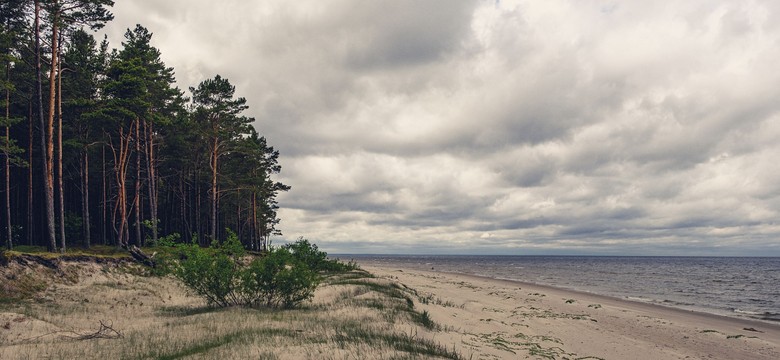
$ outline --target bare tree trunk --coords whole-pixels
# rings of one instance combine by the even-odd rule
[[[242,229],[241,222],[241,201],[240,190],[238,190],[237,193],[237,211],[236,230],[236,234],[240,242],[241,238],[241,227]]]
[[[136,161],[135,192],[134,205],[135,231],[136,245],[143,246],[143,241],[141,227],[142,224],[140,207],[141,175],[140,141],[139,133],[140,121],[137,120],[135,125],[135,147]]]
[[[114,163],[117,186],[117,203],[115,206],[115,224],[118,216],[119,227],[116,229],[118,245],[126,249],[129,244],[129,233],[126,184],[128,160],[132,133],[125,134],[124,127],[119,127],[119,150],[112,145],[111,149],[114,156]]]
[[[84,147],[82,166],[81,164],[82,172],[81,170],[82,180],[82,213],[84,225],[84,243],[86,248],[91,248],[91,228],[90,223],[89,200],[89,158],[88,149]]]
[[[214,138],[213,148],[211,156],[211,166],[212,170],[211,187],[211,232],[211,239],[212,241],[216,239],[217,223],[217,189],[218,157],[217,148],[218,144],[218,140]]]
[[[202,230],[201,219],[201,191],[199,177],[199,169],[195,174],[195,180],[196,202],[195,217],[196,227],[199,238],[199,244],[202,244],[203,238],[204,238]]]
[[[186,204],[186,197],[188,194],[185,190],[183,171],[179,177],[180,204],[180,214],[183,233],[182,234],[183,238],[188,242],[191,238],[191,237]]]
[[[101,197],[102,195],[101,204],[101,222],[102,242],[103,246],[107,244],[106,222],[107,218],[106,214],[107,198],[106,191],[107,193],[106,184],[106,170],[105,143],[102,146],[102,190]]]
[[[253,192],[251,201],[252,203],[252,224],[251,226],[252,230],[251,235],[251,239],[253,246],[253,250],[260,250],[259,241],[259,237],[257,233],[257,213],[256,196],[257,198],[256,192]]]
[[[35,37],[36,59],[36,77],[40,126],[42,157],[43,162],[42,165],[45,192],[47,233],[48,239],[47,245],[50,252],[56,252],[57,248],[56,243],[54,224],[53,185],[53,178],[50,183],[49,178],[50,171],[51,161],[49,155],[49,150],[53,150],[51,146],[47,147],[47,131],[47,127],[43,115],[41,61],[40,53],[41,51],[40,42],[40,1],[35,0]],[[53,116],[53,109],[50,109],[50,115]],[[53,93],[53,85],[51,85],[51,90]],[[53,98],[51,104],[53,107]]]
[[[49,104],[48,121],[46,125],[46,176],[47,218],[49,222],[49,230],[51,239],[56,245],[55,225],[54,202],[54,123],[56,99],[56,83],[58,59],[58,35],[58,25],[55,17],[52,23],[51,52],[51,63],[49,75]]]
[[[10,251],[13,247],[12,228],[11,220],[10,199],[10,127],[10,89],[6,87],[6,93],[5,104],[6,112],[5,116],[6,120],[5,135],[5,191],[6,213],[7,241],[7,247]],[[6,68],[6,81],[10,80],[10,61]]]
[[[155,243],[158,238],[158,210],[157,206],[158,202],[158,195],[156,177],[156,163],[154,149],[153,122],[149,122],[148,127],[146,122],[144,120],[144,132],[146,136],[146,144],[147,156],[146,156],[148,179],[149,177],[148,187],[151,218],[153,226],[152,229],[152,239]]]
[[[66,250],[65,225],[64,198],[63,190],[62,167],[62,86],[62,72],[58,70],[57,73],[57,128],[57,174],[59,201],[59,209],[58,207],[59,216],[61,252],[64,253]],[[61,70],[61,58],[58,56],[57,68]],[[61,44],[61,39],[59,43]],[[59,54],[59,49],[57,51]]]
[[[31,99],[28,106],[29,112],[28,147],[28,188],[27,199],[28,203],[27,212],[27,237],[28,245],[32,246],[34,234],[33,230],[34,226],[33,221],[33,129],[34,125],[33,118],[32,99]]]

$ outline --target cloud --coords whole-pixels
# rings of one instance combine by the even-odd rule
[[[168,66],[174,66],[183,89],[217,73],[227,77],[248,100],[257,127],[282,154],[282,180],[294,189],[281,197],[281,227],[288,239],[303,235],[336,252],[687,254],[780,254],[776,221],[780,212],[780,170],[778,166],[780,126],[780,74],[775,69],[780,57],[780,5],[767,1],[612,2],[608,1],[411,1],[369,2],[352,0],[283,2],[225,1],[218,7],[207,1],[136,1],[116,4],[116,20],[105,29],[116,46],[124,29],[138,22],[150,28]]]

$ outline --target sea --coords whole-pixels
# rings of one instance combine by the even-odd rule
[[[397,267],[458,273],[545,285],[672,307],[733,317],[747,318],[780,324],[780,257],[640,257],[618,256],[481,256],[459,255],[335,255],[342,260],[354,259],[358,263],[366,266]]]

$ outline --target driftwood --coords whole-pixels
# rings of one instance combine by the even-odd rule
[[[111,324],[107,325],[102,321],[99,321],[100,327],[95,332],[87,333],[82,333],[71,330],[69,331],[55,331],[29,338],[23,339],[12,343],[15,345],[33,343],[39,339],[50,336],[55,335],[65,339],[78,340],[103,339],[116,339],[124,337],[121,333],[113,328]]]
[[[101,319],[99,329],[93,333],[81,334],[75,337],[70,337],[76,340],[103,339],[111,339],[122,338],[123,336],[121,333],[114,329],[111,325],[106,325]]]
[[[153,258],[142,251],[141,249],[134,245],[130,245],[127,249],[135,260],[147,266],[151,267],[155,267],[156,263]]]

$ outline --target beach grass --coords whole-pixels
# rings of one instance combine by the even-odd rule
[[[427,311],[416,309],[412,291],[392,281],[376,278],[368,272],[357,270],[339,274],[327,274],[313,301],[295,309],[277,310],[238,307],[220,308],[208,307],[202,300],[188,295],[186,290],[172,277],[140,276],[134,264],[63,264],[69,271],[76,272],[77,281],[52,282],[44,273],[29,273],[22,283],[34,288],[25,300],[0,303],[0,313],[8,326],[0,335],[0,359],[42,358],[111,358],[136,359],[227,358],[287,359],[294,358],[335,358],[414,359],[423,358],[463,359],[458,352],[433,340],[428,334],[438,327]],[[91,334],[104,322],[117,332],[115,337],[77,341],[73,338]]]

